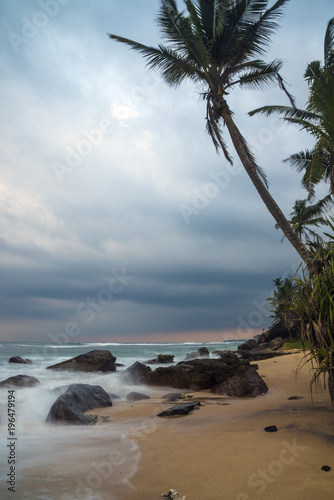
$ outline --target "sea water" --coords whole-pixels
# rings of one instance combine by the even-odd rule
[[[120,373],[136,361],[144,362],[161,354],[173,354],[176,362],[184,360],[187,353],[205,345],[211,353],[216,350],[236,350],[238,341],[230,343],[92,343],[62,344],[5,342],[0,344],[0,381],[19,374],[33,376],[41,382],[38,386],[24,388],[14,388],[13,392],[6,388],[0,388],[0,499],[12,498],[27,500],[118,500],[132,488],[131,477],[137,471],[140,459],[140,432],[136,432],[135,426],[128,423],[113,423],[107,426],[58,426],[44,423],[48,413],[59,394],[55,389],[77,383],[83,383],[100,386],[108,392],[116,394],[123,400],[133,390],[154,394],[155,388],[132,386],[124,383]],[[47,367],[95,349],[109,350],[123,366],[113,373],[90,373],[48,370]],[[32,360],[32,364],[16,364],[7,362],[12,355]],[[147,434],[152,431],[152,422],[143,422]]]

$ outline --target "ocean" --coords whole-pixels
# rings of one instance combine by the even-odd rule
[[[120,372],[136,361],[144,362],[161,354],[173,354],[175,363],[185,359],[186,354],[203,346],[207,347],[211,353],[216,350],[236,350],[239,341],[228,343],[82,343],[65,344],[4,342],[0,344],[0,381],[19,374],[36,377],[41,383],[37,386],[12,390],[0,387],[0,499],[14,498],[18,500],[119,500],[132,486],[131,477],[137,471],[140,460],[140,436],[145,437],[158,425],[155,420],[138,423],[116,423],[106,426],[70,426],[45,424],[45,419],[52,405],[59,395],[54,389],[76,383],[84,383],[101,386],[106,391],[120,396],[119,404],[125,403],[126,394],[134,390],[153,395],[156,389],[145,386],[126,386],[120,377]],[[106,374],[47,370],[46,367],[96,349],[105,349],[110,351],[124,367],[115,372]],[[12,355],[32,360],[32,364],[15,364],[7,362]]]

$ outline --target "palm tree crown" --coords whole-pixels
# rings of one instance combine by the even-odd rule
[[[308,252],[293,230],[268,191],[264,172],[258,167],[245,139],[233,121],[233,114],[228,105],[226,99],[230,91],[236,86],[262,89],[266,85],[276,83],[287,93],[293,106],[292,98],[288,93],[279,72],[282,66],[282,61],[277,59],[268,63],[264,62],[261,58],[266,52],[272,35],[276,30],[285,5],[289,0],[277,0],[272,7],[268,8],[268,0],[185,0],[186,11],[178,11],[175,0],[162,0],[159,14],[157,20],[165,44],[160,44],[154,48],[117,35],[109,34],[110,39],[126,44],[143,55],[149,68],[158,70],[168,84],[172,86],[179,86],[185,79],[190,79],[198,86],[207,106],[206,117],[207,129],[217,150],[222,150],[228,161],[232,163],[222,132],[221,124],[226,125],[234,146],[243,165],[264,203],[290,241],[305,261],[309,260]]]

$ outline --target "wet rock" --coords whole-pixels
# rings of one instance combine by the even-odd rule
[[[266,384],[259,374],[258,374],[254,369],[250,368],[242,374],[232,376],[218,386],[212,391],[217,394],[226,395],[232,397],[251,397],[253,398],[264,394],[268,392],[268,388]]]
[[[200,390],[213,389],[229,378],[235,375],[242,375],[250,366],[249,362],[238,358],[239,357],[230,351],[226,351],[223,355],[221,352],[221,359],[211,359],[207,358],[190,360],[181,362],[174,366],[166,367],[160,367],[146,374],[144,378],[144,382],[150,385],[158,386],[173,387],[181,389]]]
[[[292,396],[287,399],[289,400],[295,400],[304,399],[304,397],[298,396]]]
[[[77,356],[73,358],[57,364],[47,367],[47,369],[65,370],[76,371],[93,372],[97,371],[106,372],[112,372],[116,371],[115,360],[116,362],[116,357],[113,356],[110,351],[106,350],[94,350],[87,353]]]
[[[242,344],[238,345],[238,350],[244,351],[242,350],[248,350],[252,349],[257,346],[257,342],[253,339],[249,339],[249,340]]]
[[[174,355],[164,354],[158,354],[157,358],[149,360],[145,363],[150,364],[169,364],[174,362]]]
[[[186,355],[185,359],[188,360],[194,359],[202,357],[209,357],[210,354],[208,349],[205,347],[200,347],[200,348],[196,350],[186,354]]]
[[[191,402],[187,402],[178,404],[171,407],[159,413],[157,416],[162,417],[180,415],[187,415],[193,410],[201,405],[201,403],[197,401],[193,401]]]
[[[87,384],[74,384],[69,386],[66,392],[57,398],[57,399],[51,408],[46,419],[46,422],[57,423],[55,422],[75,424],[83,424],[87,425],[89,422],[84,412],[92,409],[112,406],[112,402],[107,392],[101,386],[94,386]]]
[[[0,383],[0,387],[31,387],[40,384],[39,380],[34,377],[29,376],[25,375],[17,375],[12,377],[11,377],[1,382]]]
[[[33,362],[29,359],[23,359],[22,357],[18,356],[14,356],[9,359],[9,363],[27,364],[32,364]]]
[[[142,383],[143,379],[144,376],[151,371],[151,368],[140,362],[137,361],[121,373],[122,378],[126,383],[131,384],[138,384]]]
[[[162,399],[165,399],[170,402],[175,401],[182,399],[183,399],[183,395],[180,393],[169,393],[162,396]]]
[[[126,400],[131,401],[137,401],[146,399],[150,399],[150,396],[147,395],[142,393],[136,392],[131,392],[126,396]]]
[[[268,426],[264,428],[264,431],[269,433],[276,432],[278,431],[277,427],[273,425],[274,426]]]

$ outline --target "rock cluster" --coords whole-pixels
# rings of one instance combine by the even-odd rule
[[[32,361],[29,359],[23,359],[22,357],[18,356],[14,356],[9,359],[9,363],[26,364],[32,364]]]
[[[282,337],[277,337],[272,340],[268,340],[269,338],[269,332],[260,335],[257,341],[255,339],[251,339],[242,344],[239,345],[238,348],[239,355],[244,359],[251,361],[255,361],[279,356],[288,353],[286,352],[277,351],[283,346],[284,341]]]

